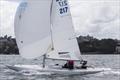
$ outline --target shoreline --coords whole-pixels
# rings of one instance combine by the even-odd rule
[[[102,54],[98,54],[92,53],[94,54],[85,53],[81,53],[81,55],[120,55],[118,52],[117,54],[115,53],[111,54],[113,53],[109,54],[104,54],[100,53]],[[19,54],[0,54],[1,55],[21,55]]]

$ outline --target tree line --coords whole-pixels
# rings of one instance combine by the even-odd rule
[[[87,53],[88,54],[112,54],[116,51],[117,41],[119,40],[113,39],[101,39],[101,40],[94,38],[91,36],[79,36],[78,38],[77,36],[78,43],[80,50],[83,54]],[[0,54],[19,54],[18,48],[16,42],[15,38],[13,38],[10,36],[5,35],[4,37],[0,37]]]
[[[86,53],[87,55],[87,53],[91,54],[89,53],[94,54],[111,54],[116,53],[116,47],[118,43],[118,40],[116,39],[101,39],[101,40],[94,38],[90,36],[86,36],[82,37],[84,36],[80,36],[77,38],[79,46],[81,52],[85,54]],[[83,39],[85,40],[82,40]]]
[[[10,36],[5,35],[4,37],[0,37],[0,54],[19,54],[18,48],[16,42],[15,38],[13,38]]]

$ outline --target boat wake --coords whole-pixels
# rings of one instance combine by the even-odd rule
[[[109,75],[120,76],[120,69],[115,69],[117,70],[112,69],[110,70],[99,73],[98,72],[96,76],[100,76]]]

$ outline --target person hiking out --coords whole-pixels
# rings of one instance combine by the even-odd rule
[[[87,61],[83,60],[84,61],[81,61],[82,66],[81,64],[81,69],[87,69]]]

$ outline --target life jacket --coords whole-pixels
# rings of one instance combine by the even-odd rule
[[[69,60],[68,63],[68,65],[74,65],[74,61],[73,60]]]
[[[73,60],[69,60],[68,63],[68,68],[70,69],[74,69],[74,61]]]

